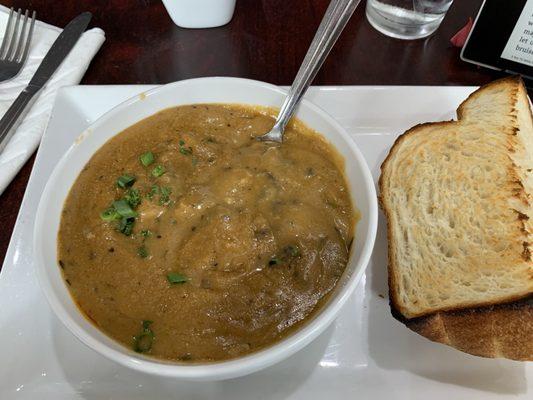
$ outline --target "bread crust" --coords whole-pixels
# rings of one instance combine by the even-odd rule
[[[423,315],[407,318],[397,300],[395,291],[397,276],[392,264],[396,258],[391,238],[392,234],[391,228],[387,224],[388,248],[388,271],[389,301],[392,315],[411,330],[435,342],[446,344],[464,352],[478,356],[491,358],[502,357],[522,361],[533,361],[533,294],[529,293],[507,298],[504,302],[489,302],[473,307],[459,305]],[[511,84],[525,91],[521,78],[513,76],[494,81],[472,93],[457,109],[458,121],[433,122],[416,125],[397,138],[381,166],[381,173],[378,183],[379,191],[378,200],[387,220],[390,221],[390,212],[384,204],[383,191],[385,175],[384,169],[404,140],[409,136],[429,126],[452,126],[468,116],[467,104],[481,94],[483,89],[493,89],[498,86],[505,86]]]
[[[521,361],[533,361],[533,295],[528,298],[509,303],[483,307],[479,307],[450,311],[440,311],[429,315],[411,319],[407,319],[391,305],[392,314],[398,320],[415,332],[433,341],[451,346],[461,351],[474,355],[489,358],[506,358]]]

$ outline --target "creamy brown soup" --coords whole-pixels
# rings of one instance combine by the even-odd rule
[[[277,342],[298,327],[318,309],[345,269],[353,236],[356,215],[343,174],[342,160],[323,139],[299,121],[288,126],[283,146],[258,142],[255,137],[268,131],[273,125],[272,110],[221,104],[198,104],[167,109],[132,126],[108,141],[88,162],[72,187],[64,206],[59,233],[58,261],[73,297],[86,316],[100,329],[129,348],[159,358],[188,362],[218,361],[251,353]]]

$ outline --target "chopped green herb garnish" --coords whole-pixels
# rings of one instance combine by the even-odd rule
[[[129,187],[133,185],[135,183],[136,179],[134,176],[128,175],[127,174],[120,176],[117,180],[117,186],[124,189]]]
[[[143,320],[142,323],[143,330],[145,330],[149,329],[150,325],[154,322],[150,320]]]
[[[184,283],[188,281],[188,278],[181,274],[172,272],[167,274],[167,279],[170,284],[179,284]]]
[[[169,187],[161,187],[160,190],[160,197],[159,201],[160,205],[165,205],[169,204],[170,200],[170,195],[172,192],[171,188]]]
[[[192,165],[195,167],[198,163],[198,158],[194,156],[192,158]]]
[[[145,246],[141,246],[138,250],[138,255],[143,258],[149,257],[148,256],[149,254],[147,248]]]
[[[185,141],[183,140],[179,140],[179,150],[181,154],[186,155],[191,155],[192,153],[192,148],[190,147],[185,147]]]
[[[271,258],[273,259],[269,260],[269,266],[276,265],[277,265],[281,264],[281,260],[280,260],[277,258]]]
[[[143,353],[147,352],[151,349],[155,336],[153,332],[150,328],[150,325],[154,322],[146,320],[142,322],[142,329],[140,334],[133,337],[134,343],[133,349],[137,352]]]
[[[151,200],[155,195],[159,194],[160,190],[158,185],[153,185],[150,190],[147,194],[147,197]]]
[[[117,213],[121,215],[124,218],[133,218],[137,216],[137,214],[132,208],[130,204],[127,200],[123,199],[121,199],[113,202],[113,206]]]
[[[301,255],[299,248],[295,245],[287,245],[282,250],[281,256],[273,257],[269,260],[268,264],[269,266],[280,265],[289,265],[292,263],[293,259]]]
[[[165,168],[161,165],[157,165],[152,171],[152,175],[155,177],[159,177],[163,175],[166,172]]]
[[[135,218],[131,217],[133,218],[122,218],[120,221],[118,228],[120,232],[127,236],[130,236],[132,232],[133,226],[135,222]]]
[[[143,230],[142,229],[141,234],[144,238],[146,238],[152,235],[152,232],[149,230]]]
[[[101,219],[105,221],[112,221],[121,219],[122,217],[116,210],[114,207],[109,207],[109,208],[103,211],[100,215]]]
[[[150,151],[145,153],[140,156],[140,161],[142,164],[142,165],[146,167],[152,164],[155,160],[155,158],[152,152],[151,153]]]
[[[131,207],[135,209],[141,202],[142,201],[139,189],[135,189],[131,188],[133,189],[129,189],[124,198],[128,203]]]

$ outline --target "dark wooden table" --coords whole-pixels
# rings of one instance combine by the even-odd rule
[[[61,27],[79,13],[89,10],[95,15],[91,25],[101,27],[106,33],[106,41],[92,63],[83,80],[82,84],[116,84],[165,83],[188,78],[218,75],[245,77],[283,85],[290,84],[330,0],[238,0],[233,20],[226,26],[212,29],[192,30],[180,29],[171,22],[160,0],[0,0],[3,5],[36,10],[39,19]],[[364,1],[360,6],[313,83],[317,85],[481,85],[497,77],[497,73],[464,63],[459,58],[459,49],[452,47],[449,41],[452,35],[466,23],[469,16],[475,17],[482,0],[456,0],[436,34],[424,40],[410,41],[395,40],[382,35],[371,27],[364,17]],[[0,197],[0,256],[3,261],[34,160],[33,156]]]

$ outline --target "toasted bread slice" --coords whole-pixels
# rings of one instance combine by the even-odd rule
[[[533,298],[494,306],[471,308],[463,310],[438,312],[424,317],[407,320],[402,316],[396,313],[396,318],[405,323],[410,329],[431,340],[451,346],[459,350],[478,356],[494,358],[505,358],[522,361],[533,361]]]
[[[398,138],[382,166],[380,181],[380,201],[388,222],[389,258],[389,288],[391,305],[396,316],[414,330],[434,340],[449,344],[471,353],[490,357],[501,356],[518,359],[533,358],[533,318],[530,299],[533,292],[533,262],[531,258],[533,211],[533,124],[526,91],[520,78],[506,78],[487,85],[474,92],[457,110],[458,121],[422,124],[414,127]],[[509,329],[529,333],[516,340],[527,354],[505,353],[496,348],[503,341],[516,336],[498,328],[493,320],[495,314],[510,316],[520,324],[520,329],[510,323]],[[473,337],[480,336],[481,327],[492,339],[491,346],[473,343]],[[524,298],[519,308],[513,306],[502,312],[498,305],[512,302]],[[529,337],[530,343],[522,342]],[[464,344],[457,336],[464,338]],[[492,330],[488,330],[488,320]]]

